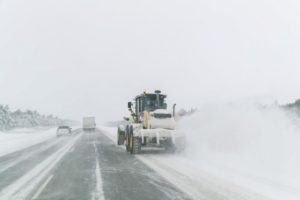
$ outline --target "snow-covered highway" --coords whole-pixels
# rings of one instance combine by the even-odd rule
[[[102,200],[106,199],[115,200],[150,200],[154,199],[167,200],[172,199],[247,200],[292,199],[297,199],[298,191],[290,187],[285,193],[280,193],[279,189],[271,196],[257,190],[253,190],[249,187],[234,181],[235,176],[230,180],[207,171],[196,168],[181,155],[172,155],[155,151],[134,156],[127,153],[122,146],[116,146],[116,136],[114,128],[101,127],[93,132],[85,132],[80,129],[76,129],[71,136],[55,138],[55,129],[26,132],[3,133],[0,138],[2,146],[0,160],[0,200],[21,200],[26,199],[57,200],[61,199],[65,200]],[[276,184],[277,189],[282,187]],[[261,188],[266,189],[262,183]]]
[[[38,143],[32,139],[32,146],[28,145],[19,149],[12,148],[10,154],[8,151],[0,157],[0,199],[6,200],[41,199],[74,199],[78,200],[101,199],[126,199],[130,200],[139,199],[191,199],[188,195],[181,191],[161,176],[138,159],[128,154],[121,149],[116,147],[113,142],[98,130],[94,132],[85,133],[80,129],[76,129],[71,137],[54,138],[55,130],[50,130],[46,133],[42,133],[46,139]],[[13,143],[14,139],[10,138],[10,142]],[[16,145],[18,136],[15,136]]]

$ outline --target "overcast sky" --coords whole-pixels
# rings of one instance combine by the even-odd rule
[[[206,102],[217,101],[224,102],[242,99],[269,99],[287,102],[300,97],[300,2],[295,0],[133,0],[0,0],[0,103],[9,105],[13,108],[34,109],[46,114],[54,114],[64,118],[80,119],[83,115],[95,115],[102,121],[121,118],[126,112],[126,102],[145,89],[149,91],[160,89],[169,95],[169,103],[176,102],[179,107],[189,108],[198,106]]]

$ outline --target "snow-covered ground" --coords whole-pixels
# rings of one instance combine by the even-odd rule
[[[300,159],[298,155],[300,138],[300,130],[297,124],[297,119],[277,108],[259,108],[255,106],[214,106],[200,110],[195,116],[188,117],[181,122],[181,128],[186,132],[188,143],[187,150],[183,153],[178,155],[162,154],[157,154],[153,155],[149,154],[135,156],[156,171],[179,188],[186,192],[195,199],[263,199],[286,200],[300,200]],[[103,132],[116,143],[116,128],[102,127]]]
[[[46,185],[53,177],[50,173],[53,168],[63,159],[66,154],[70,152],[82,134],[75,134],[74,137],[56,138],[56,128],[47,129],[41,128],[35,128],[33,129],[18,129],[8,132],[0,133],[0,157],[33,146],[37,144],[43,143],[32,151],[27,151],[25,154],[18,152],[18,156],[6,159],[1,163],[0,170],[0,174],[4,179],[5,185],[1,181],[2,187],[0,193],[0,199],[8,200],[11,199],[29,199],[28,197],[33,195],[32,199],[36,199],[40,194]],[[18,166],[17,172],[24,170],[22,163],[27,163],[24,165],[27,170],[26,173],[16,173],[12,168]],[[20,175],[15,177],[14,173]],[[41,186],[42,181],[47,181],[43,183]],[[30,159],[30,166],[28,163]]]
[[[181,127],[186,133],[188,145],[183,153],[174,155],[165,153],[136,155],[137,158],[160,174],[164,178],[195,199],[212,199],[217,200],[221,199],[240,200],[257,199],[292,200],[300,200],[300,158],[298,158],[300,134],[297,118],[276,108],[264,109],[253,107],[215,107],[201,110],[195,115],[182,120]],[[0,157],[55,138],[56,129],[18,129],[0,134]],[[116,143],[117,128],[100,127],[103,133]],[[3,171],[25,159],[21,158],[17,160],[13,160],[1,169]],[[55,140],[38,149],[41,151],[54,145],[60,140]]]
[[[203,108],[194,116],[184,119],[182,123],[183,128],[186,132],[189,145],[184,156],[187,162],[199,169],[207,171],[241,186],[245,187],[271,198],[285,200],[300,199],[300,159],[297,154],[300,150],[299,146],[300,136],[299,119],[291,113],[286,112],[275,106],[267,108],[259,107],[255,105],[219,105],[207,106]]]
[[[181,190],[186,193],[194,199],[212,199],[216,200],[223,199],[241,200],[260,199],[268,199],[266,197],[249,190],[220,177],[199,168],[192,163],[184,154],[180,155],[176,154],[176,155],[165,154],[163,153],[154,155],[148,154],[136,155],[136,157],[163,177],[176,186]],[[117,129],[108,127],[101,127],[102,132],[108,137],[116,143],[117,136],[116,138]],[[125,150],[124,146],[120,147]]]
[[[0,156],[1,156],[21,150],[36,144],[41,143],[56,137],[56,128],[47,129],[43,128],[35,128],[33,129],[17,129],[7,132],[0,132]]]

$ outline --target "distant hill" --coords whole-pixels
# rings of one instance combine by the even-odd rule
[[[42,126],[42,127],[55,126],[73,123],[72,121],[59,119],[59,118],[52,115],[43,115],[39,113],[36,111],[29,110],[23,111],[19,110],[13,111],[10,110],[9,106],[5,105],[0,105],[0,130],[8,130],[14,128],[26,128]]]

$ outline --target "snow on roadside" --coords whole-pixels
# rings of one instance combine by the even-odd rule
[[[264,195],[272,199],[281,200],[296,200],[300,199],[300,159],[297,154],[300,150],[299,146],[300,136],[299,119],[277,107],[264,108],[256,105],[211,105],[199,109],[198,113],[193,116],[186,118],[182,121],[182,127],[187,134],[188,146],[185,153],[182,157],[186,160],[186,164],[193,166],[193,168],[211,173],[225,180],[231,181],[235,184],[242,186]]]
[[[56,137],[56,128],[47,129],[43,129],[39,128],[40,129],[23,129],[21,130],[17,129],[7,132],[0,132],[0,156],[3,156],[26,148],[31,146],[51,139]]]
[[[209,197],[215,199],[263,199],[286,200],[296,200],[300,199],[300,174],[298,170],[300,166],[300,162],[297,155],[300,138],[300,129],[294,124],[295,119],[291,120],[289,116],[280,109],[274,108],[268,110],[255,107],[220,107],[206,108],[196,115],[185,119],[181,122],[181,127],[186,133],[188,141],[188,146],[185,152],[179,155],[170,155],[166,154],[152,155],[138,155],[137,157],[168,180],[192,195],[196,199],[207,192],[216,195]],[[117,135],[117,129],[109,127],[101,127],[100,129],[111,139],[116,143]]]
[[[222,200],[226,199],[239,200],[258,200],[256,199],[265,200],[269,199],[250,190],[248,190],[225,180],[194,167],[193,165],[189,164],[187,160],[184,155],[174,155],[166,154],[165,153],[152,155],[150,154],[140,155],[136,155],[136,159],[137,158],[149,167],[156,171],[159,174],[182,191],[186,193],[194,199],[209,199]],[[116,144],[117,142],[117,128],[103,126],[99,128],[99,129]],[[124,146],[120,146],[125,150]]]

